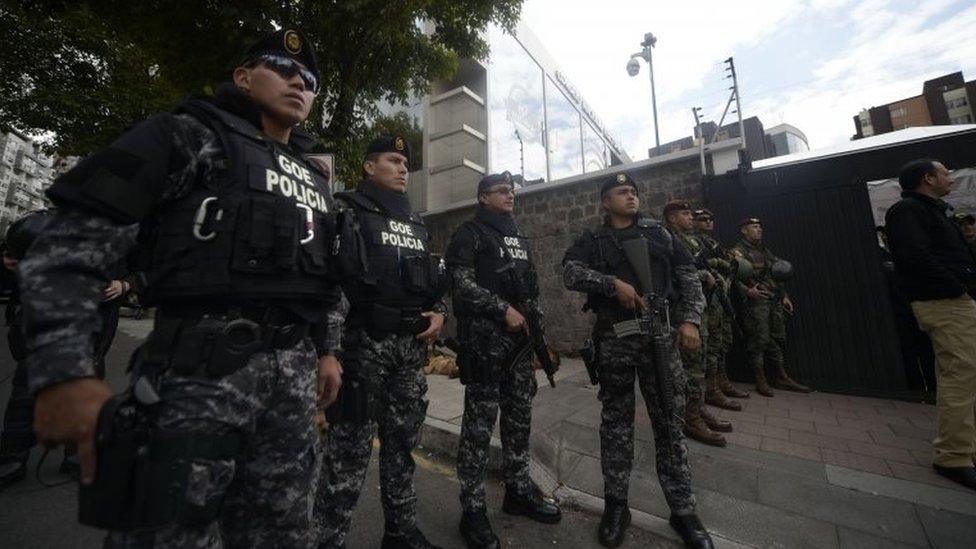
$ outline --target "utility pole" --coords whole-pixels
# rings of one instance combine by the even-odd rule
[[[639,73],[640,67],[637,57],[643,59],[648,63],[652,97],[652,106],[654,122],[655,136],[655,152],[659,153],[660,142],[659,137],[658,121],[656,105],[656,94],[653,68],[652,51],[658,39],[651,33],[649,32],[644,34],[644,40],[641,42],[642,50],[631,55],[627,65],[628,74],[633,77]]]
[[[744,131],[739,89],[737,81],[737,74],[735,68],[733,57],[730,56],[725,62],[729,65],[725,70],[731,74],[725,78],[731,78],[733,83],[731,88],[736,105],[736,111],[738,115],[738,121],[741,139],[741,144],[740,148],[744,150],[746,149],[746,137]]]
[[[692,112],[695,119],[695,130],[699,141],[700,163],[702,176],[706,175],[705,151],[704,149],[705,139],[701,125],[699,114],[701,107],[693,107]]]

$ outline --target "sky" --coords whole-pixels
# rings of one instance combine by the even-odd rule
[[[657,0],[606,0],[599,2],[560,0],[525,0],[521,16],[633,160],[647,159],[647,150],[655,144],[649,78],[645,62],[636,78],[628,76],[625,66],[631,54],[640,51],[644,33],[653,32],[658,39],[653,55],[661,143],[692,135],[694,123],[691,107],[701,107],[703,119],[718,121],[729,95],[724,59],[734,56],[744,117],[758,116],[766,128],[789,122],[805,133],[812,149],[841,144],[855,133],[853,118],[862,109],[921,94],[924,80],[962,70],[967,81],[976,79],[976,0],[741,0],[727,3],[716,0],[685,0],[676,3]]]

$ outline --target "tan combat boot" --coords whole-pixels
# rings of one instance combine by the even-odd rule
[[[755,369],[756,379],[756,389],[759,394],[766,397],[773,397],[774,393],[767,382],[763,369],[761,367]]]
[[[725,447],[727,443],[725,438],[720,434],[712,432],[705,424],[701,415],[701,407],[699,402],[694,402],[690,401],[686,406],[686,415],[685,419],[684,432],[687,437],[711,446],[721,447]]]
[[[720,418],[711,413],[705,404],[704,399],[701,399],[699,408],[702,419],[707,427],[712,431],[725,433],[733,431],[733,427],[731,422]]]
[[[731,383],[724,368],[720,368],[718,375],[719,388],[725,396],[735,398],[749,398],[749,391],[740,390]]]
[[[778,370],[778,379],[774,382],[774,386],[779,389],[803,393],[807,393],[812,392],[810,388],[797,382],[789,377],[784,367],[780,366]]]
[[[718,375],[716,374],[706,378],[706,388],[704,398],[706,403],[721,408],[734,411],[741,411],[743,406],[739,403],[731,400],[726,397],[724,393],[720,390],[718,380]]]

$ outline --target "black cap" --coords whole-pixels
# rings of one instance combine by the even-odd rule
[[[631,186],[637,193],[639,190],[635,182],[628,173],[620,173],[612,176],[605,181],[601,187],[601,197],[605,196],[610,190],[619,186]]]
[[[972,213],[964,212],[960,212],[953,214],[952,219],[958,224],[971,224],[976,223],[976,218]]]
[[[754,217],[747,217],[742,219],[741,219],[738,225],[740,228],[748,225],[757,224],[762,225],[761,219]]]
[[[263,55],[278,55],[296,60],[302,64],[319,79],[319,74],[311,44],[302,32],[292,29],[282,29],[265,37],[248,48],[241,63],[243,65]]]
[[[26,214],[13,222],[9,227],[6,234],[6,251],[11,258],[22,259],[33,242],[41,233],[52,218],[50,210],[38,210]]]
[[[478,195],[488,192],[492,186],[500,184],[506,184],[513,185],[511,173],[506,171],[498,174],[488,174],[481,179],[478,185],[477,191]]]
[[[366,155],[382,153],[399,153],[406,157],[409,162],[410,156],[410,148],[409,144],[405,138],[401,136],[384,135],[376,138],[371,141],[367,148]]]

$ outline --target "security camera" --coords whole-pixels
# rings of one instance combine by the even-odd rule
[[[640,65],[636,58],[631,58],[628,62],[626,66],[628,74],[632,77],[637,76],[640,70]]]

